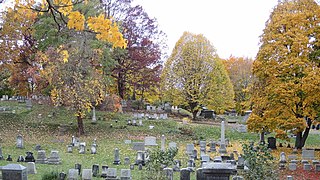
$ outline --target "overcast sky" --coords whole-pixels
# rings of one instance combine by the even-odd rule
[[[168,42],[168,55],[170,55],[175,44],[182,35],[184,31],[188,31],[192,33],[201,34],[208,38],[216,49],[219,56],[223,58],[227,58],[231,55],[238,57],[244,56],[253,58],[255,57],[259,47],[259,37],[262,33],[266,22],[275,5],[277,4],[278,0],[134,0],[134,4],[141,4],[149,15],[149,16],[154,17],[158,20],[159,28],[167,34]],[[13,0],[6,0],[7,3]]]
[[[223,58],[227,58],[231,55],[238,57],[244,56],[253,58],[255,57],[259,47],[259,37],[262,33],[266,22],[272,10],[277,4],[279,0],[134,0],[135,4],[139,4],[143,6],[146,11],[151,17],[155,17],[158,21],[160,29],[167,34],[169,50],[168,55],[170,55],[175,44],[182,35],[184,31],[188,31],[192,33],[201,34],[208,38],[216,49],[219,56]]]

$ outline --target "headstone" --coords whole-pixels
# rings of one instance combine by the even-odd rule
[[[312,167],[312,165],[310,164],[303,164],[303,170],[308,171],[310,171]]]
[[[138,165],[138,170],[142,170],[143,169],[143,165],[141,164]]]
[[[296,160],[297,159],[297,155],[293,154],[289,155],[288,156],[288,161],[292,160]]]
[[[217,156],[213,158],[213,162],[217,163],[221,163],[222,161],[222,157],[221,156]]]
[[[34,162],[28,162],[27,167],[27,174],[36,174],[37,173],[36,169],[35,164]]]
[[[107,174],[106,179],[111,178],[117,178],[117,169],[115,168],[108,168],[107,170]]]
[[[191,171],[193,171],[195,167],[195,164],[194,159],[189,159],[187,163],[187,168]]]
[[[127,144],[131,144],[133,142],[130,140],[125,140],[124,143]]]
[[[287,180],[293,180],[293,176],[289,176],[291,175],[287,176]]]
[[[118,165],[121,163],[120,160],[120,153],[118,148],[115,148],[114,153],[114,160],[113,164]]]
[[[131,180],[131,173],[130,169],[121,169],[120,172],[120,180]]]
[[[69,169],[68,174],[68,180],[78,180],[79,172],[78,174],[78,169]]]
[[[209,146],[210,146],[209,151],[210,152],[216,152],[216,142],[214,141],[210,141]]]
[[[96,154],[97,152],[97,145],[96,144],[92,144],[91,147],[91,154]]]
[[[56,165],[61,164],[61,161],[59,155],[59,151],[58,151],[52,150],[54,151],[51,151],[50,157],[48,159],[48,164],[52,164]]]
[[[286,160],[286,156],[284,152],[281,152],[280,155],[280,163],[286,163],[287,161]]]
[[[234,176],[233,175],[232,180],[244,180],[243,176]]]
[[[5,160],[8,161],[12,161],[11,155],[8,155],[7,159]]]
[[[81,173],[81,164],[77,163],[75,165],[75,169],[79,170],[78,171],[79,176]]]
[[[18,158],[17,162],[24,162],[24,158],[21,154]]]
[[[176,149],[177,147],[177,143],[173,142],[170,142],[169,145],[169,149]]]
[[[198,158],[198,154],[196,148],[195,150],[194,148],[193,153],[192,155],[195,160],[199,159]]]
[[[180,171],[180,180],[190,180],[190,170],[187,168],[182,168]]]
[[[310,150],[304,149],[302,151],[302,159],[305,160],[313,160],[315,157],[315,150],[314,149]]]
[[[3,160],[4,158],[2,152],[2,147],[0,145],[0,160]]]
[[[145,149],[145,143],[143,142],[134,142],[132,143],[133,145],[132,149],[138,151],[144,151]]]
[[[130,170],[134,170],[134,165],[132,163],[130,166]]]
[[[34,162],[41,164],[46,164],[48,162],[46,156],[45,150],[40,150],[39,152],[38,150],[38,155],[36,161]]]
[[[139,165],[140,164],[145,165],[145,152],[143,151],[138,151],[137,154],[135,162],[135,165]]]
[[[242,133],[246,133],[247,131],[247,126],[242,124],[240,126],[239,124],[238,131],[238,132]]]
[[[102,168],[101,177],[106,178],[107,177],[108,167],[109,166],[103,165]]]
[[[92,169],[83,169],[82,174],[82,180],[91,180],[92,178]]]
[[[92,167],[92,176],[94,177],[98,177],[99,171],[99,165],[98,164],[94,164]]]
[[[36,151],[42,150],[41,149],[41,145],[37,144],[34,149]]]
[[[202,171],[204,179],[214,179],[225,180],[229,180],[231,175],[236,174],[237,170],[236,171],[235,166],[229,163],[218,163],[210,162],[208,163],[204,163],[202,169]]]
[[[320,164],[316,164],[315,166],[315,170],[316,172],[320,172]]]
[[[165,151],[165,137],[163,134],[161,137],[161,151]]]
[[[268,148],[275,149],[276,149],[276,138],[272,137],[268,137]]]
[[[27,174],[27,168],[19,164],[9,164],[5,166],[4,165],[1,169],[2,173],[2,179],[5,180],[26,180],[28,179]]]
[[[223,120],[221,123],[221,138],[219,152],[219,153],[223,154],[228,152],[226,150],[225,135],[225,123]]]
[[[241,156],[238,157],[237,169],[244,169],[244,161],[245,161],[243,157]]]
[[[167,180],[173,180],[173,169],[171,168],[165,168],[163,169],[166,179]]]
[[[59,180],[65,180],[67,175],[65,174],[67,173],[62,172],[60,173],[59,174]]]
[[[146,137],[145,138],[145,146],[157,146],[156,141],[156,137],[150,136]]]
[[[87,143],[83,142],[79,144],[79,154],[85,154],[85,150],[86,152],[85,147],[86,149],[86,144]]]
[[[130,163],[130,158],[128,157],[124,157],[124,163],[125,165],[129,165]]]
[[[139,126],[143,126],[142,119],[139,119]]]
[[[96,124],[97,122],[95,110],[95,108],[93,105],[92,110],[92,118],[91,122],[92,124]]]
[[[187,144],[186,149],[186,154],[190,155],[193,154],[194,148],[194,144]]]
[[[73,149],[72,147],[73,147],[71,144],[69,145],[67,145],[67,153],[72,153]]]
[[[21,148],[20,149],[24,148],[23,139],[22,135],[18,135],[16,140],[17,142],[16,146],[17,144],[17,148]]]
[[[179,160],[174,160],[174,164],[173,169],[174,172],[179,172],[180,171],[181,161]]]
[[[297,169],[297,164],[295,163],[289,163],[289,170],[294,171]]]
[[[35,160],[32,152],[26,152],[26,154],[27,154],[25,158],[25,162],[35,162]]]

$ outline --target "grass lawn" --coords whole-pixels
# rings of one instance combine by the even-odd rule
[[[177,142],[179,149],[176,159],[182,160],[182,167],[186,167],[188,158],[185,155],[185,148],[187,143],[194,143],[200,140],[204,139],[208,142],[210,140],[218,140],[220,137],[220,127],[215,125],[195,124],[183,124],[173,119],[163,120],[144,120],[142,127],[134,126],[127,126],[127,120],[133,117],[131,113],[120,114],[108,112],[96,111],[97,120],[97,124],[91,124],[89,118],[84,120],[84,124],[86,135],[80,137],[80,142],[86,142],[87,150],[86,154],[79,154],[76,148],[72,153],[67,153],[67,145],[71,143],[71,136],[76,134],[76,118],[71,110],[44,105],[34,105],[31,111],[26,109],[24,103],[1,101],[0,107],[10,107],[15,113],[6,113],[0,112],[0,143],[4,157],[6,159],[9,153],[13,159],[12,163],[16,163],[19,155],[26,156],[27,151],[33,152],[36,159],[38,153],[33,149],[38,143],[49,158],[51,150],[58,150],[62,161],[61,165],[36,164],[37,174],[33,175],[28,175],[28,179],[35,180],[41,179],[42,175],[52,172],[63,172],[68,173],[69,169],[73,168],[76,163],[82,164],[82,169],[91,169],[93,164],[99,164],[101,173],[101,166],[106,165],[117,168],[120,176],[120,169],[129,169],[129,165],[124,165],[124,157],[129,157],[132,165],[135,160],[136,152],[131,149],[133,144],[125,144],[124,140],[130,139],[133,142],[142,142],[145,136],[153,136],[157,137],[157,143],[160,144],[160,138],[163,133],[166,138],[166,147],[170,141]],[[231,146],[227,148],[228,152],[236,150],[241,153],[241,144],[245,142],[252,141],[257,142],[259,138],[257,134],[251,133],[239,133],[227,124],[226,133],[226,137],[230,140]],[[319,147],[319,134],[311,134],[308,139],[306,147]],[[19,133],[23,136],[25,148],[21,149],[16,148],[16,138]],[[121,165],[113,165],[115,148],[120,148],[120,153]],[[142,179],[145,170],[139,171],[136,165],[135,170],[131,172],[133,179]],[[96,137],[98,148],[97,154],[90,154],[90,147]],[[290,151],[281,148],[273,153],[278,156],[280,151]],[[11,162],[1,160],[0,166],[3,166]],[[174,178],[179,180],[179,174],[175,172]],[[219,154],[217,153],[210,153],[211,158]],[[200,167],[200,161],[196,161],[196,167]],[[191,179],[195,179],[195,173],[191,173]],[[152,129],[148,128],[151,125],[155,127]],[[19,163],[25,166],[27,163]],[[200,152],[198,145],[196,149]]]

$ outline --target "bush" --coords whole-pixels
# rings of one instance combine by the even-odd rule
[[[274,162],[274,158],[271,153],[268,149],[266,145],[260,144],[256,146],[255,147],[253,142],[249,144],[243,144],[243,150],[244,154],[243,156],[246,161],[246,165],[248,166],[249,170],[244,172],[245,179],[251,180],[262,179],[268,180],[269,179],[271,180],[278,179],[277,170],[277,168]]]
[[[42,180],[57,180],[59,176],[58,172],[54,171],[50,171],[52,172],[48,172],[43,175],[42,176]]]
[[[159,148],[149,151],[149,159],[146,164],[147,172],[146,171],[145,176],[143,179],[166,180],[166,176],[164,173],[163,168],[168,166],[173,165],[174,161],[174,157],[177,155],[178,151],[178,149],[174,148],[175,149],[171,148],[165,151],[161,151]]]

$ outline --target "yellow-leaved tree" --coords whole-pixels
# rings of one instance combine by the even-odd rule
[[[234,96],[233,88],[228,75],[224,67],[222,62],[219,58],[214,47],[211,44],[209,40],[202,35],[198,35],[187,32],[185,32],[177,42],[173,51],[166,63],[161,77],[162,81],[162,88],[166,99],[172,102],[173,104],[186,106],[193,115],[194,121],[198,112],[201,108],[201,106],[205,106],[216,111],[216,112],[220,113],[227,109],[231,108],[234,104],[233,100]]]
[[[249,130],[257,132],[265,132],[263,131],[276,132],[276,137],[287,139],[289,134],[296,135],[295,148],[303,148],[307,139],[312,123],[316,123],[317,113],[319,113],[320,97],[320,66],[310,58],[317,54],[313,53],[318,50],[319,45],[320,31],[320,7],[314,0],[292,0],[279,2],[272,12],[261,37],[261,45],[255,63],[254,61],[253,72],[256,78],[252,99],[254,104],[253,109],[253,113],[248,120]]]

